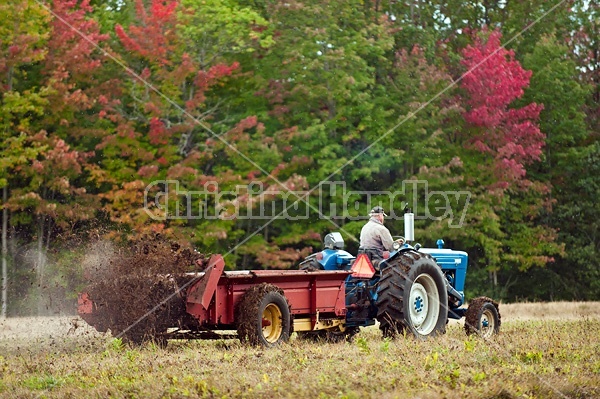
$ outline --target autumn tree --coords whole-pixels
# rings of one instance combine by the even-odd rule
[[[467,70],[461,84],[467,95],[466,101],[468,108],[464,115],[466,121],[474,129],[467,141],[478,152],[489,155],[493,160],[492,168],[494,176],[488,188],[502,191],[508,188],[523,189],[530,184],[526,177],[526,166],[540,159],[545,136],[540,130],[537,121],[543,106],[532,102],[518,109],[510,107],[511,103],[522,96],[531,76],[531,72],[524,70],[514,58],[514,53],[501,47],[500,39],[502,35],[497,31],[492,31],[485,42],[479,37],[475,38],[475,43],[464,50],[462,63]]]
[[[466,110],[464,117],[468,127],[463,141],[475,154],[470,167],[479,171],[479,176],[472,179],[470,187],[474,192],[474,205],[467,228],[488,232],[480,236],[480,245],[484,248],[488,271],[492,271],[493,283],[497,284],[497,271],[503,268],[513,268],[524,271],[534,266],[542,267],[553,260],[552,256],[562,253],[562,246],[555,243],[556,232],[547,226],[538,225],[534,222],[543,208],[550,206],[546,202],[549,189],[548,184],[531,180],[527,174],[527,167],[540,159],[546,136],[539,129],[538,121],[543,105],[532,102],[520,107],[514,107],[515,101],[522,97],[531,77],[531,72],[524,70],[514,58],[514,53],[503,48],[500,41],[501,35],[498,31],[483,32],[474,38],[474,43],[464,49],[462,63],[466,70],[460,87],[465,91]],[[487,230],[481,228],[489,223]]]
[[[234,2],[153,2],[147,7],[139,0],[136,5],[138,23],[126,27],[116,25],[116,34],[127,53],[123,58],[131,69],[123,72],[121,91],[102,98],[104,106],[100,116],[114,127],[114,133],[107,135],[97,147],[104,155],[98,176],[109,189],[103,196],[106,209],[113,221],[129,226],[134,234],[157,232],[168,234],[186,232],[184,239],[192,241],[202,248],[227,253],[223,244],[238,240],[243,243],[246,223],[228,215],[231,197],[216,205],[211,194],[206,205],[198,197],[189,202],[172,205],[195,210],[224,204],[223,215],[207,219],[202,217],[159,220],[151,218],[144,208],[144,189],[150,182],[168,179],[177,181],[181,191],[205,192],[207,184],[215,183],[219,192],[236,192],[237,188],[252,182],[261,183],[269,191],[284,192],[303,183],[282,160],[278,142],[264,135],[264,125],[253,115],[244,110],[245,115],[229,111],[237,105],[229,86],[239,89],[237,81],[241,79],[241,65],[234,58],[269,45],[269,35],[261,33],[265,21],[250,9],[236,6]],[[256,258],[260,257],[266,267],[287,267],[291,262],[281,263],[279,259],[298,258],[300,254],[295,251],[289,256],[264,233],[255,237],[265,237],[264,241],[251,252],[252,241],[244,246]],[[215,28],[224,27],[217,38]]]
[[[29,148],[29,135],[33,132],[32,121],[43,114],[48,92],[47,87],[31,85],[28,74],[35,73],[31,67],[44,58],[46,51],[44,47],[48,34],[47,30],[48,14],[43,8],[31,1],[23,0],[0,5],[0,10],[5,17],[0,22],[0,83],[2,96],[0,100],[0,126],[2,161],[0,165],[0,187],[2,191],[2,230],[1,234],[2,256],[2,293],[0,318],[7,316],[8,269],[8,233],[10,216],[8,205],[11,187],[14,183],[13,176],[15,169],[35,158],[39,149]]]
[[[98,25],[87,17],[92,11],[87,1],[55,1],[48,7],[32,2],[22,1],[10,6],[8,11],[13,18],[7,25],[3,25],[9,45],[3,57],[2,68],[6,74],[2,111],[2,125],[10,161],[5,168],[11,179],[4,181],[4,217],[11,210],[11,226],[20,226],[22,238],[37,240],[35,266],[38,286],[42,286],[45,266],[45,254],[52,237],[72,223],[93,216],[93,197],[85,192],[85,174],[80,167],[87,154],[83,151],[72,148],[71,141],[84,146],[86,139],[86,112],[93,107],[93,72],[101,65],[95,45],[105,38],[98,33]]]

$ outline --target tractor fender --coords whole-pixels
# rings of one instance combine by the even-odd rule
[[[299,268],[301,270],[350,270],[352,261],[356,258],[345,250],[333,249],[325,249],[319,252],[315,253],[308,256],[300,263]]]
[[[396,251],[391,251],[390,254],[389,258],[385,259],[380,262],[380,268],[382,269],[388,266],[390,262],[406,253],[411,252],[417,252],[419,251],[415,250],[411,245],[405,244],[405,246]],[[419,252],[419,255],[420,254],[428,256],[428,255]]]

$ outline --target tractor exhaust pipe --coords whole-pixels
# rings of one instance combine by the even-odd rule
[[[413,213],[409,211],[404,214],[404,234],[406,242],[413,241],[414,241],[414,215]]]

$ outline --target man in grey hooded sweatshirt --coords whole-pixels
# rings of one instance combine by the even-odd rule
[[[363,252],[367,254],[372,262],[377,261],[377,263],[384,258],[384,251],[392,251],[394,241],[389,230],[384,225],[384,217],[387,216],[381,206],[376,206],[369,213],[370,219],[362,228],[360,236],[360,244],[359,253]]]

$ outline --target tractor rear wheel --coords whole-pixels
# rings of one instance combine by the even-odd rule
[[[304,259],[299,265],[299,270],[313,271],[320,270],[324,270],[322,265],[317,261],[315,254],[312,254]]]
[[[289,340],[291,329],[290,307],[284,295],[283,291],[276,286],[271,284],[263,283],[247,290],[242,298],[236,310],[237,330],[238,336],[241,342],[268,347],[274,346]]]
[[[467,309],[465,316],[465,323],[464,327],[467,335],[478,334],[483,338],[488,339],[499,332],[501,320],[498,303],[487,297],[478,297],[471,301]]]
[[[392,337],[398,334],[409,333],[418,338],[422,338],[445,333],[448,309],[447,305],[448,299],[444,276],[440,268],[429,255],[410,250],[389,261],[389,266],[382,270],[378,293],[377,305],[378,311],[377,318],[384,336]]]

